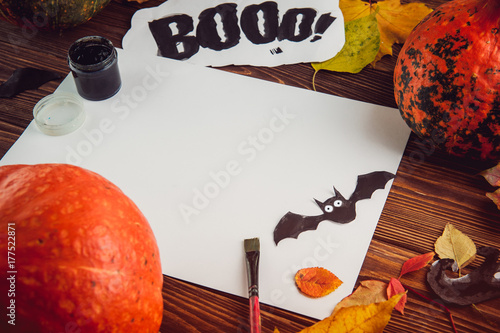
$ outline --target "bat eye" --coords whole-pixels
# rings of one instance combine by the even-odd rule
[[[333,206],[331,205],[326,205],[324,208],[325,212],[329,213],[333,211]]]
[[[343,203],[342,202],[341,200],[337,200],[334,202],[334,206],[337,207],[341,207]]]

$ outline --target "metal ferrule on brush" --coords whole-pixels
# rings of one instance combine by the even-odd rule
[[[246,263],[249,292],[249,304],[250,308],[249,313],[250,333],[261,333],[261,322],[258,289],[258,272],[260,253],[260,242],[258,238],[254,238],[252,239],[245,239],[244,245],[246,256]]]
[[[252,251],[246,253],[247,276],[249,289],[249,297],[258,296],[258,270],[260,254],[260,251]]]

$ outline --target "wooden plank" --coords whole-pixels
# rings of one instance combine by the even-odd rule
[[[412,134],[358,280],[377,279],[385,281],[397,276],[404,261],[416,255],[432,251],[434,242],[441,234],[446,224],[450,222],[473,239],[477,246],[492,246],[500,249],[500,212],[484,193],[494,190],[477,174],[491,165],[452,157],[434,149]],[[6,80],[16,68],[28,66],[53,70],[64,76],[68,73],[66,52],[73,41],[83,36],[101,34],[110,39],[117,47],[121,47],[121,39],[130,26],[130,20],[136,9],[160,5],[161,0],[151,0],[141,5],[135,2],[115,1],[89,22],[71,30],[60,32],[31,31],[0,21],[0,82]],[[246,299],[230,295],[165,276],[163,292],[165,309],[161,332],[247,332],[248,303]],[[387,56],[374,68],[366,68],[359,74],[338,73],[322,71],[314,77],[317,91],[381,105],[396,107],[393,95],[392,73],[400,47],[396,44],[393,57]],[[0,157],[5,154],[32,119],[32,108],[39,99],[55,90],[60,81],[52,81],[36,90],[25,92],[13,98],[0,100]],[[453,332],[446,312],[410,291],[405,316],[395,312],[385,332]],[[309,63],[274,67],[228,66],[220,70],[311,90],[314,70]],[[500,323],[500,299],[477,304],[479,312],[470,307],[450,307],[459,332],[498,332]],[[264,304],[262,308],[264,332],[272,332],[275,326],[283,333],[296,332],[313,324],[316,320],[268,306]],[[402,282],[426,297],[437,300],[425,282],[426,268],[402,278]],[[446,0],[424,0],[433,8]],[[479,266],[479,259],[471,267]]]

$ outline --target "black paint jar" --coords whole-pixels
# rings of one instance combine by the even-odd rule
[[[108,39],[98,36],[89,36],[79,39],[73,43],[68,52],[68,63],[73,75],[77,90],[80,96],[88,100],[97,101],[106,99],[116,94],[119,90],[121,86],[121,80],[117,60],[117,54],[116,50]]]

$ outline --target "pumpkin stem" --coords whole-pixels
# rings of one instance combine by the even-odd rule
[[[500,2],[497,0],[486,0],[485,7],[484,5],[485,10],[500,10]]]
[[[495,22],[496,21],[500,21],[500,1],[496,0],[480,0],[478,1],[477,2],[477,16],[480,17],[480,21],[486,20]]]

